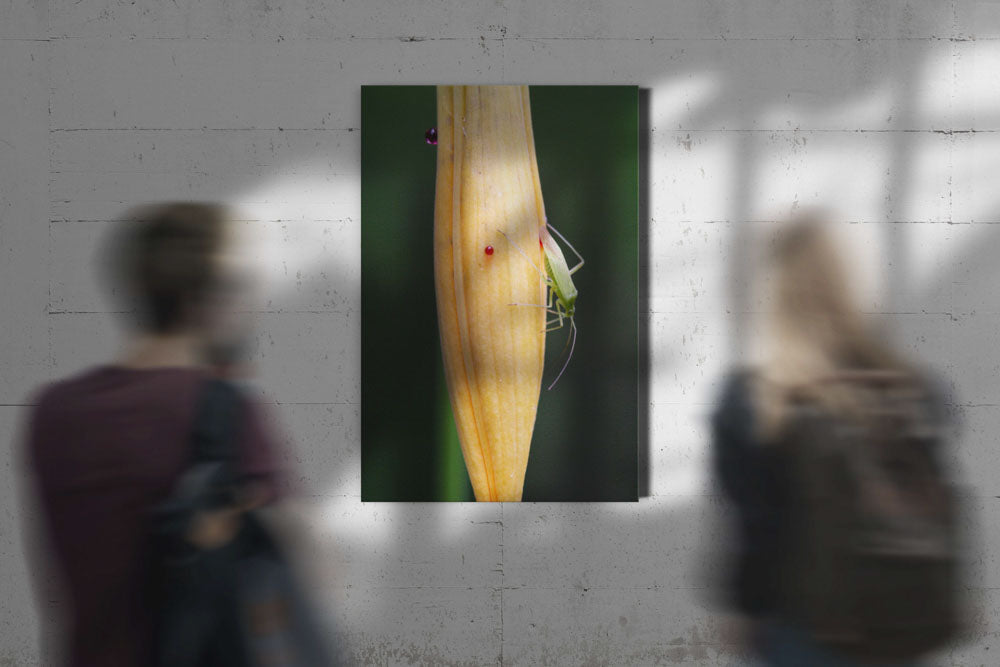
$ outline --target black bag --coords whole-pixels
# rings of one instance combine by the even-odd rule
[[[302,592],[289,561],[259,515],[252,510],[242,513],[238,534],[228,543],[216,549],[200,549],[185,539],[196,512],[230,507],[236,503],[238,486],[235,445],[242,401],[238,387],[220,379],[206,381],[196,414],[192,437],[192,461],[167,499],[152,511],[153,587],[157,605],[154,646],[155,667],[249,667],[277,665],[292,667],[320,667],[337,664],[320,631],[316,616]]]
[[[837,653],[864,660],[908,660],[938,649],[956,637],[961,625],[959,589],[958,497],[939,460],[943,434],[925,391],[904,376],[862,372],[831,378],[835,382],[851,382],[865,399],[865,408],[853,418],[835,418],[806,399],[796,406],[782,445],[787,458],[791,497],[791,522],[782,577],[784,608],[789,617],[801,623],[816,642]]]

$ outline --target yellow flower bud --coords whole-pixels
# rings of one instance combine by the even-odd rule
[[[438,133],[434,244],[436,293],[439,327],[445,371],[453,413],[471,483],[478,501],[520,501],[542,382],[546,311],[542,307],[546,292],[540,235],[545,227],[545,215],[535,153],[527,86],[438,86]]]

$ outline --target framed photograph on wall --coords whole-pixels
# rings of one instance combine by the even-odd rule
[[[634,86],[441,86],[362,86],[362,433],[362,501],[625,501],[638,500],[638,88]]]

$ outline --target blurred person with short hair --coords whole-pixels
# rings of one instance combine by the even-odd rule
[[[137,209],[108,247],[112,251],[101,266],[134,307],[137,327],[126,349],[114,360],[36,389],[25,425],[24,459],[29,469],[30,488],[41,510],[40,537],[50,553],[32,559],[35,569],[48,562],[64,596],[66,617],[58,651],[64,664],[83,667],[149,665],[156,605],[151,598],[149,511],[167,495],[190,462],[192,424],[200,388],[211,377],[235,378],[249,331],[237,307],[247,287],[247,275],[234,252],[230,213],[220,204],[169,203]],[[245,508],[266,504],[282,495],[285,485],[272,426],[261,401],[245,400],[236,448]],[[234,510],[199,514],[190,531],[190,542],[209,550],[227,542],[238,529]]]
[[[949,639],[956,630],[952,521],[949,492],[940,477],[940,437],[948,428],[943,393],[932,379],[892,348],[869,326],[850,292],[846,272],[823,218],[811,213],[789,221],[779,233],[768,259],[773,281],[760,363],[730,374],[712,417],[714,469],[725,494],[736,508],[735,560],[725,589],[743,629],[729,630],[769,665],[823,666],[865,664],[908,664]],[[893,590],[877,599],[865,597],[898,576],[904,590]],[[906,608],[920,605],[923,592],[927,594],[927,613],[913,621]],[[869,540],[884,540],[883,555],[863,551]],[[910,565],[922,571],[926,586],[911,578]],[[884,422],[896,425],[881,432],[868,427]],[[910,439],[910,424],[928,425]]]

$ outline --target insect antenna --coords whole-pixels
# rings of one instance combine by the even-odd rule
[[[576,335],[577,332],[575,324],[575,320],[571,319],[571,335],[567,340],[567,346],[569,346],[569,354],[562,368],[557,376],[547,390],[551,390],[562,376],[572,358],[575,347]]]

